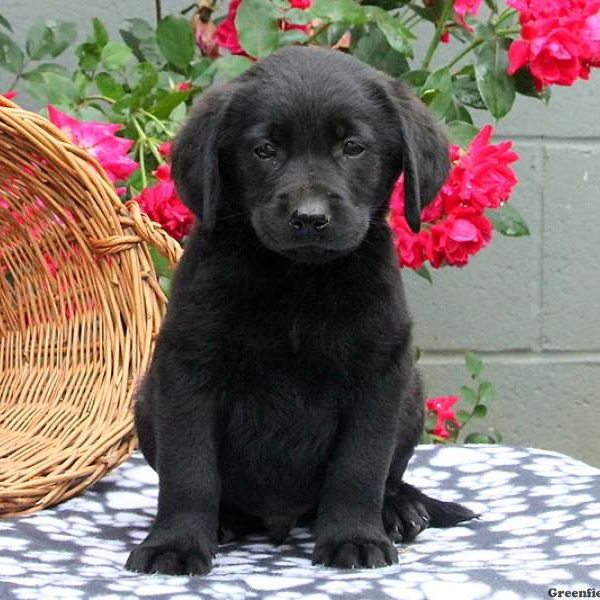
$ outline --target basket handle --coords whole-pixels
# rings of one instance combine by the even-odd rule
[[[183,250],[180,244],[165,232],[161,226],[153,221],[145,214],[141,212],[139,205],[135,200],[131,200],[119,206],[119,220],[122,225],[133,229],[136,234],[110,236],[106,238],[91,240],[91,245],[96,252],[101,255],[114,254],[130,248],[137,244],[144,242],[151,244],[167,259],[171,268],[175,267],[181,257]]]

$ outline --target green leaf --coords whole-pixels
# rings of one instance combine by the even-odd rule
[[[79,92],[71,79],[52,72],[46,72],[43,76],[47,90],[48,103],[70,106],[78,102],[80,98]]]
[[[171,112],[170,117],[170,121],[172,125],[173,129],[179,128],[183,122],[186,117],[187,113],[186,105],[183,103],[181,103]]]
[[[404,55],[391,48],[385,36],[380,29],[372,25],[365,27],[366,31],[360,36],[353,48],[352,54],[356,57],[377,69],[382,71],[394,77],[400,77],[409,70],[409,65]]]
[[[102,65],[108,70],[118,70],[123,68],[133,56],[131,49],[125,44],[118,42],[110,41],[103,47],[100,58]]]
[[[470,113],[469,112],[464,106],[460,105],[457,110],[458,120],[472,124],[473,124],[473,120]]]
[[[57,58],[67,47],[73,43],[76,37],[76,28],[73,23],[59,22],[49,20],[45,22],[41,21],[36,22],[28,31],[26,42],[26,51],[29,57],[34,60],[39,60],[45,57]]]
[[[425,102],[429,105],[429,107],[438,117],[443,118],[450,109],[452,104],[452,80],[449,69],[443,68],[430,74],[422,87],[421,96]]]
[[[474,418],[482,418],[486,416],[487,414],[487,408],[486,406],[482,404],[477,404],[479,405],[475,406],[472,414]]]
[[[38,78],[33,78],[28,80],[24,80],[22,86],[24,91],[30,96],[36,100],[41,104],[46,104],[49,102],[48,97],[48,93],[47,89],[46,84],[42,76]]]
[[[469,123],[461,121],[453,121],[447,124],[447,128],[449,135],[450,141],[460,146],[461,148],[466,149],[470,143],[472,139],[476,136],[480,129]]]
[[[182,91],[178,90],[172,90],[174,91],[164,92],[157,101],[153,104],[149,110],[155,116],[160,119],[167,119],[175,108],[189,98],[190,94],[189,90]]]
[[[433,284],[433,280],[430,271],[426,265],[422,265],[421,267],[417,269],[413,269],[416,274],[420,277],[426,280],[431,284]]]
[[[205,57],[203,57],[195,61],[191,65],[189,76],[191,81],[193,81],[204,73],[215,61]],[[228,56],[234,56],[233,54]],[[240,58],[245,58],[244,56]]]
[[[469,411],[461,410],[457,412],[456,416],[458,420],[462,423],[464,423],[470,419],[471,418],[471,414]]]
[[[512,109],[515,98],[515,82],[507,73],[508,61],[508,54],[499,38],[491,42],[484,42],[476,52],[475,72],[478,89],[485,104],[488,109],[497,120],[503,117]]]
[[[126,80],[131,89],[132,95],[141,97],[146,96],[159,84],[159,73],[153,65],[147,62],[139,62],[128,74]]]
[[[375,21],[379,28],[385,36],[390,46],[402,54],[408,57],[413,57],[413,52],[409,41],[415,38],[414,34],[397,18],[395,18],[386,11],[376,6],[370,6],[365,8],[370,19]]]
[[[171,277],[172,273],[168,261],[154,246],[150,245],[149,249],[156,272],[159,276]]]
[[[304,43],[308,40],[310,36],[305,32],[301,30],[297,29],[291,29],[279,33],[279,37],[278,46],[285,46],[300,43]]]
[[[171,277],[161,276],[159,278],[159,284],[162,290],[165,294],[168,298],[169,297],[171,289]]]
[[[461,386],[460,391],[461,398],[466,401],[473,404],[477,402],[478,398],[477,392],[473,388],[466,386]]]
[[[200,68],[196,69],[197,73],[194,73],[194,69],[192,69],[193,76],[190,77],[193,83],[197,86],[201,88],[207,88],[212,84],[217,73],[217,68],[216,64],[220,58],[214,61],[210,61],[210,64],[205,68],[200,70]]]
[[[140,168],[133,171],[126,181],[126,185],[130,190],[132,196],[134,196],[141,192],[144,187],[142,177],[142,172]]]
[[[485,22],[478,22],[475,26],[475,30],[477,37],[482,38],[488,42],[493,42],[497,39],[497,35],[494,27],[491,23]]]
[[[89,42],[85,42],[78,47],[75,52],[79,59],[79,67],[83,70],[91,70],[95,69],[100,61],[100,56],[101,50],[97,44]]]
[[[109,36],[103,23],[97,18],[93,18],[92,22],[93,28],[93,33],[95,42],[101,47],[105,47],[109,40]]]
[[[83,120],[107,121],[107,116],[103,111],[96,107],[91,105],[87,105],[82,107],[78,109],[78,117]]]
[[[7,29],[8,31],[12,32],[12,28],[10,24],[7,19],[0,14],[0,25]]]
[[[323,19],[334,22],[340,22],[355,25],[364,25],[368,20],[368,16],[366,11],[359,3],[354,0],[314,0],[311,6],[311,11],[317,16]]]
[[[155,31],[153,27],[148,22],[143,19],[139,18],[129,18],[125,20],[130,24],[129,32],[133,35],[138,39],[142,40],[146,40],[151,39],[155,37]]]
[[[64,66],[53,63],[43,63],[36,66],[35,68],[23,73],[23,79],[29,81],[34,81],[42,83],[45,81],[43,77],[44,73],[54,73],[63,77],[70,77],[70,72]]]
[[[285,21],[293,24],[304,25],[308,24],[315,18],[315,14],[309,10],[305,9],[292,8],[292,9],[285,11],[284,16]]]
[[[82,71],[78,70],[72,75],[72,80],[74,84],[80,98],[85,98],[88,94],[88,89],[91,83],[91,81]]]
[[[465,438],[464,443],[469,444],[493,444],[497,442],[490,435],[481,433],[471,433]]]
[[[495,398],[495,394],[494,390],[493,385],[490,381],[485,380],[480,383],[478,391],[479,402],[486,403],[493,402]]]
[[[467,76],[463,75],[454,77],[453,82],[453,90],[455,98],[462,104],[477,109],[485,109],[486,107],[478,88],[474,73],[472,76]]]
[[[431,430],[436,425],[437,421],[437,416],[433,414],[432,415],[426,418],[425,421],[424,425],[426,430]]]
[[[17,44],[7,35],[3,33],[0,33],[0,65],[2,66],[12,73],[18,73],[22,70],[24,59],[24,54]]]
[[[159,49],[167,61],[182,71],[187,72],[189,66],[193,59],[195,51],[195,46],[194,37],[191,26],[188,20],[180,16],[168,15],[159,22],[157,29],[157,41]]]
[[[414,71],[409,71],[403,74],[401,78],[409,83],[412,87],[417,88],[422,87],[429,76],[430,72],[426,70],[412,70]]]
[[[52,33],[45,23],[40,21],[31,26],[27,33],[26,42],[26,51],[29,57],[35,60],[38,60],[49,54],[49,49],[52,39]]]
[[[64,52],[75,40],[77,36],[77,31],[74,23],[48,21],[47,23],[52,35],[52,39],[50,49],[50,57],[55,58]]]
[[[542,101],[547,105],[551,96],[551,86],[546,86],[540,91],[536,88],[534,79],[529,69],[524,67],[520,69],[512,76],[515,84],[516,92],[523,95],[536,98]]]
[[[246,57],[234,55],[227,55],[216,60],[214,64],[217,70],[225,75],[227,79],[231,80],[242,74],[245,71],[255,63]]]
[[[118,82],[117,82],[113,76],[105,72],[101,72],[95,77],[95,82],[101,94],[115,100],[117,100],[123,96],[125,92],[123,86]]]
[[[250,55],[256,57],[261,57],[269,55],[279,47],[279,37],[280,31],[278,21],[280,14],[269,0],[244,0],[240,5],[236,16],[235,23],[241,47]]]
[[[474,377],[476,377],[483,371],[484,367],[482,359],[477,355],[473,352],[467,351],[465,354],[465,359],[466,367],[469,373]]]
[[[486,209],[485,214],[492,222],[495,229],[503,235],[510,237],[530,236],[530,231],[526,223],[520,213],[511,205],[506,203],[496,209]]]

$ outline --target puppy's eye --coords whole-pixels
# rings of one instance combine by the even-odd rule
[[[343,148],[343,155],[350,157],[356,157],[363,153],[364,149],[361,145],[355,142],[351,141],[345,141]]]
[[[267,142],[259,146],[254,149],[254,153],[261,159],[265,160],[266,159],[272,158],[276,156],[276,149],[272,144]]]

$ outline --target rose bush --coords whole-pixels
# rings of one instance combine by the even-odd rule
[[[513,167],[518,158],[510,141],[492,142],[492,125],[475,126],[473,112],[482,113],[477,122],[502,119],[511,109],[517,93],[548,102],[552,85],[567,85],[589,77],[591,69],[600,65],[600,0],[508,0],[503,7],[495,0],[202,0],[176,14],[163,15],[159,0],[155,25],[137,17],[125,19],[118,38],[112,40],[101,21],[93,19],[86,38],[74,47],[78,32],[73,24],[52,20],[35,22],[21,45],[14,39],[9,22],[0,14],[0,67],[11,73],[12,81],[3,95],[10,98],[17,88],[39,105],[60,129],[95,156],[124,200],[135,198],[148,215],[184,244],[194,218],[177,196],[168,165],[168,142],[185,117],[194,99],[210,86],[236,77],[257,60],[288,44],[318,44],[346,52],[413,86],[418,96],[446,123],[450,139],[451,173],[435,200],[422,211],[423,230],[413,234],[403,216],[403,184],[400,178],[393,191],[389,218],[400,263],[431,281],[430,267],[464,266],[492,241],[495,232],[510,236],[528,235],[528,227],[508,200],[517,182]],[[490,382],[478,382],[478,388],[462,388],[460,398],[472,409],[454,411],[457,395],[428,400],[428,440],[456,441],[466,422],[485,415],[492,388]],[[467,368],[476,381],[483,366],[480,359],[467,352]],[[441,42],[452,59],[434,69],[433,62]],[[69,70],[60,63],[62,54],[74,48],[76,68]],[[415,53],[417,25],[420,36],[430,36],[422,58]],[[163,284],[168,287],[170,275],[157,253],[153,253]],[[468,434],[469,441],[495,441],[496,434]]]

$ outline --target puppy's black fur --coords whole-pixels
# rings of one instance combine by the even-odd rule
[[[312,562],[339,567],[377,567],[398,560],[392,541],[411,541],[425,526],[449,526],[475,516],[466,508],[432,499],[401,480],[423,426],[423,401],[411,345],[411,327],[386,215],[392,186],[402,171],[405,177],[407,221],[418,230],[420,210],[439,190],[449,168],[447,141],[423,106],[406,87],[341,52],[291,46],[259,62],[233,82],[204,94],[174,143],[173,172],[181,197],[200,218],[173,279],[172,296],[150,367],[137,396],[136,421],[142,452],[160,476],[158,512],[149,535],[131,554],[126,566],[133,571],[200,574],[209,572],[218,542],[262,524],[276,542],[282,542],[299,518],[312,518],[316,544]]]

